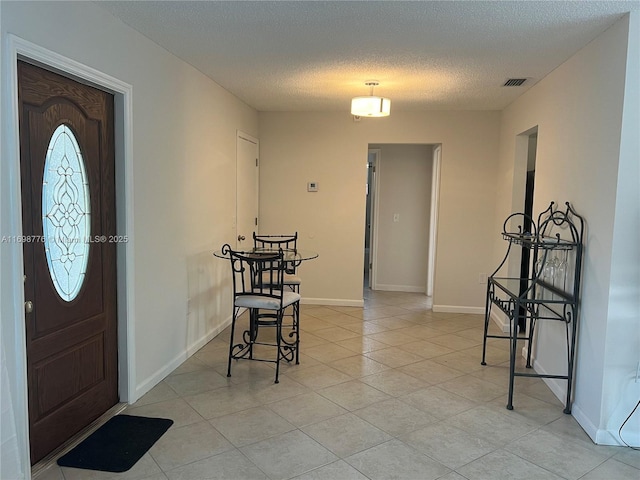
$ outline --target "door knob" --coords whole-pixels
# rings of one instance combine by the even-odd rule
[[[239,240],[237,241],[241,241],[245,240],[246,237],[242,235],[238,235],[237,239]]]
[[[29,314],[32,313],[33,309],[33,302],[31,301],[26,301],[24,305],[25,305],[25,313]]]

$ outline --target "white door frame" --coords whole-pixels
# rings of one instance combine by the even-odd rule
[[[132,130],[132,86],[106,74],[9,33],[3,56],[3,83],[6,87],[2,97],[7,100],[3,108],[7,113],[2,122],[2,135],[4,139],[2,150],[3,165],[0,169],[0,185],[8,191],[1,198],[9,204],[0,206],[5,219],[1,225],[7,235],[22,237],[22,208],[20,174],[20,146],[17,61],[22,59],[113,93],[115,101],[114,110],[117,214],[116,219],[117,234],[128,236],[128,242],[117,245],[118,356],[119,379],[118,386],[120,402],[136,402],[135,358],[134,257]],[[20,244],[7,245],[1,259],[0,280],[2,284],[2,315],[13,318],[11,325],[1,327],[4,339],[2,345],[7,357],[7,364],[11,367],[9,385],[15,387],[16,392],[10,392],[16,425],[20,461],[26,478],[31,478],[31,468],[29,455],[29,431],[26,356],[26,341],[23,279],[24,273],[23,252]]]
[[[368,153],[372,153],[375,157],[373,163],[375,170],[374,183],[371,189],[371,223],[369,245],[369,261],[372,266],[369,270],[369,285],[372,290],[377,290],[377,268],[378,264],[377,257],[378,246],[379,200],[379,194],[378,196],[381,164],[381,149],[368,149]]]
[[[441,157],[441,144],[434,145],[433,152],[431,196],[429,234],[427,282],[425,286],[425,290],[426,294],[430,299],[427,306],[431,309],[435,280],[436,256],[440,185]],[[378,231],[377,228],[379,207],[378,209],[379,196],[374,193],[372,223],[372,238],[370,242],[370,258],[373,263],[370,282],[373,290],[377,289],[376,276],[376,269],[377,263],[374,252],[377,252]],[[379,187],[381,168],[381,149],[368,149],[369,153],[376,153],[376,165],[377,173],[375,177],[375,191],[379,191]]]
[[[242,250],[242,247],[253,246],[253,239],[247,238],[244,245],[240,245],[237,237],[242,233],[240,230],[240,217],[238,209],[239,204],[238,199],[240,193],[238,185],[240,180],[239,174],[240,164],[240,151],[239,142],[243,141],[253,143],[256,147],[256,159],[255,182],[256,203],[254,207],[255,211],[255,223],[253,231],[258,232],[259,198],[259,139],[237,129],[236,152],[236,213],[235,217],[236,231],[236,247]],[[245,237],[250,233],[246,232]]]
[[[427,296],[433,299],[434,286],[435,280],[435,271],[438,221],[439,201],[441,161],[441,145],[436,145],[433,150],[432,177],[430,219],[428,257],[428,266],[426,292]]]

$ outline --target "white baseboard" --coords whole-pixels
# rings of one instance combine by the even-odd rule
[[[574,402],[572,409],[572,415],[591,439],[598,445],[619,446],[627,446],[624,442],[633,447],[640,448],[640,433],[639,422],[630,420],[626,423],[622,435],[624,440],[621,439],[618,431],[625,417],[630,411],[623,414],[620,419],[616,420],[616,424],[607,429],[598,429],[585,414],[581,408],[578,402]],[[638,416],[638,411],[634,414]]]
[[[373,290],[390,291],[398,292],[421,293],[425,293],[425,286],[418,286],[396,285],[381,284],[377,284],[372,287]]]
[[[638,396],[636,392],[636,396],[630,397],[631,401],[627,403],[621,411],[614,411],[606,428],[599,428],[594,424],[591,421],[580,407],[579,402],[574,402],[572,409],[572,414],[576,420],[585,431],[590,438],[598,445],[617,446],[631,446],[636,448],[640,447],[640,422],[634,419],[638,418],[640,412],[636,411],[633,416],[625,425],[621,433],[620,427],[632,410]],[[640,386],[635,388],[640,390]]]
[[[500,328],[502,332],[508,334],[510,330],[509,325],[509,321],[507,317],[501,312],[497,312],[496,309],[492,309],[490,317],[499,328]]]
[[[624,443],[621,441],[620,436],[617,430],[611,430],[597,429],[594,442],[599,445],[616,446],[630,446],[636,448],[640,448],[640,431],[636,430],[635,432],[627,431],[623,431],[622,434],[624,439]],[[629,427],[633,428],[634,423],[630,421],[625,426],[625,430]]]
[[[571,414],[589,437],[597,444],[601,444],[597,440],[598,433],[598,429],[585,414],[577,402],[574,402],[571,410]],[[602,443],[608,445],[618,445],[615,443]]]
[[[301,298],[301,304],[316,305],[340,306],[363,307],[364,305],[364,299],[355,300],[357,299],[340,299],[318,298]]]
[[[174,370],[184,362],[188,357],[186,350],[179,354],[170,361],[140,383],[136,388],[134,394],[134,398],[129,398],[129,403],[133,404],[170,374]]]
[[[221,332],[231,324],[232,320],[231,316],[222,323],[216,327],[211,330],[205,335],[202,338],[195,341],[187,348],[187,359],[212,340],[214,338]]]
[[[178,367],[191,356],[231,324],[231,317],[228,317],[225,321],[212,329],[199,339],[195,341],[184,350],[142,382],[137,386],[134,393],[135,397],[128,400],[130,404],[134,403],[159,383]]]
[[[562,379],[546,378],[542,378],[542,379],[556,397],[564,404],[566,400],[567,388],[567,380]],[[538,373],[543,375],[552,374],[557,374],[557,372],[549,372],[543,367],[539,361],[533,359],[532,364],[533,369]]]
[[[484,314],[485,310],[484,307],[473,307],[463,306],[441,305],[433,305],[432,310],[437,313],[449,313],[472,314]]]
[[[635,373],[626,378],[626,386],[623,381],[620,387],[622,391],[619,392],[616,406],[610,413],[605,428],[597,430],[595,441],[598,444],[607,445],[640,447],[640,409],[635,409],[640,398],[640,382],[635,382]]]

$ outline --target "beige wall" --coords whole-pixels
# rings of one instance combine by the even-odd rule
[[[604,367],[604,353],[608,343],[609,311],[612,301],[610,288],[616,205],[619,171],[621,126],[625,87],[625,65],[627,58],[628,19],[624,19],[609,29],[515,101],[503,111],[497,184],[495,231],[499,231],[503,218],[512,211],[521,209],[522,197],[514,193],[522,190],[524,184],[523,167],[514,163],[522,144],[518,145],[515,138],[522,133],[538,125],[538,137],[534,202],[534,214],[542,212],[552,200],[561,204],[568,200],[587,221],[575,397],[573,413],[594,440],[606,422],[602,409],[607,397],[622,395],[622,385],[611,391],[603,391]],[[565,333],[563,325],[545,323],[540,329],[535,369],[549,373],[563,373],[566,369]],[[625,376],[636,367],[637,351],[617,360]],[[562,399],[566,389],[566,381],[553,381],[549,384]],[[494,255],[499,256],[504,250],[503,242],[496,241]],[[626,334],[638,336],[638,320],[634,326]],[[616,347],[619,353],[629,349]]]
[[[309,301],[345,304],[361,304],[365,215],[366,158],[369,144],[442,144],[441,188],[434,299],[434,308],[459,311],[481,311],[484,304],[484,286],[478,283],[478,274],[489,270],[492,265],[489,253],[493,247],[495,233],[493,226],[500,112],[393,112],[390,117],[354,122],[345,107],[345,113],[259,113],[261,168],[260,214],[261,230],[267,232],[297,230],[301,233],[301,247],[319,251],[320,258],[302,266],[301,273],[304,277],[303,297]],[[319,193],[307,193],[307,181],[318,181]]]
[[[433,148],[429,145],[386,144],[369,146],[381,150],[376,171],[378,178],[376,227],[377,237],[377,247],[373,261],[377,266],[375,288],[388,291],[401,291],[426,292],[428,260],[432,165]],[[397,213],[398,221],[393,220]]]

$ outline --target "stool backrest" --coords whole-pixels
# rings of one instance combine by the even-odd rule
[[[285,266],[284,255],[281,249],[265,251],[234,251],[228,243],[222,247],[222,252],[229,258],[232,272],[234,295],[236,299],[241,296],[256,295],[274,298],[282,301]]]
[[[298,233],[296,232],[292,234],[264,235],[257,234],[253,231],[254,247],[258,248],[276,249],[280,248],[284,250],[295,250],[297,247],[297,243]]]
[[[279,249],[284,250],[297,251],[297,243],[298,233],[288,234],[266,235],[257,234],[253,231],[254,249],[277,250]],[[286,273],[295,275],[298,262],[288,262],[285,268]]]

